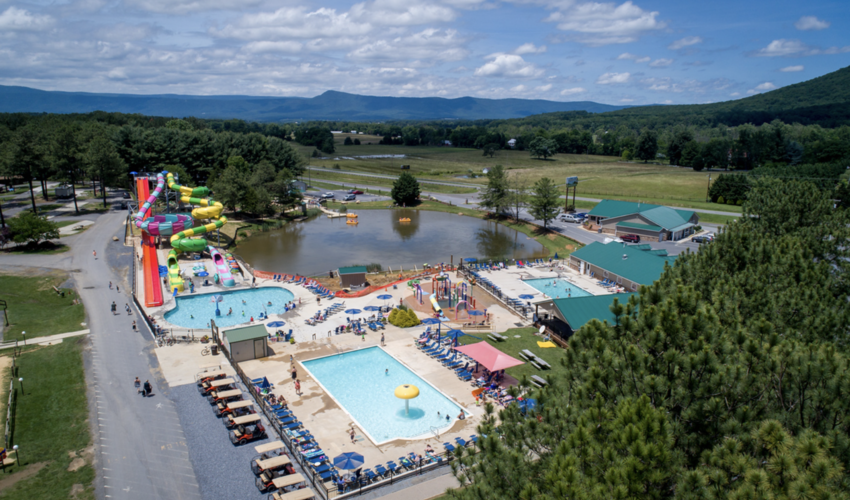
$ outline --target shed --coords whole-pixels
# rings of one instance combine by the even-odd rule
[[[232,329],[224,331],[224,341],[233,361],[238,362],[254,359],[264,358],[269,355],[269,350],[267,345],[268,333],[264,325],[260,324],[246,327]]]
[[[338,269],[338,273],[340,280],[340,284],[342,288],[360,287],[365,285],[367,269],[365,266],[352,266],[350,267],[342,267]]]

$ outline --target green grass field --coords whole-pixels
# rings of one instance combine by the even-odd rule
[[[13,410],[13,423],[10,446],[17,444],[20,448],[20,462],[6,468],[0,481],[10,481],[17,476],[20,480],[1,489],[0,498],[20,500],[46,500],[75,498],[81,500],[94,499],[93,481],[95,474],[92,464],[92,451],[82,354],[84,338],[71,338],[55,346],[26,348],[15,361],[17,369],[15,376],[24,379],[22,393],[20,383],[14,382],[16,394]],[[0,404],[4,416],[8,399],[4,397]]]
[[[375,185],[390,185],[389,180],[368,179],[345,177],[345,171],[369,173],[396,176],[401,172],[400,165],[410,165],[410,173],[422,180],[438,180],[479,185],[487,184],[481,170],[500,164],[508,170],[509,175],[522,175],[530,184],[546,176],[561,184],[567,176],[579,176],[577,196],[628,200],[698,209],[709,209],[740,213],[740,207],[705,203],[709,173],[673,166],[625,162],[615,157],[560,154],[546,161],[533,158],[525,151],[502,150],[493,158],[483,156],[481,150],[464,148],[366,145],[365,136],[358,136],[365,144],[360,146],[342,146],[345,134],[336,136],[336,152],[328,159],[308,158],[314,148],[301,146],[293,142],[293,146],[307,156],[309,165],[327,168],[330,172],[337,163],[341,170],[330,173],[337,178],[322,177],[329,180],[342,180],[355,184],[359,182]],[[369,155],[406,155],[402,158],[355,158]],[[711,176],[715,179],[718,174],[712,171]]]
[[[62,289],[65,293],[64,299],[51,288],[60,285],[68,278],[65,273],[57,271],[48,274],[31,276],[4,274],[0,276],[0,288],[3,292],[1,298],[7,302],[7,312],[10,326],[4,329],[4,341],[23,340],[22,332],[27,331],[26,339],[82,330],[86,328],[80,324],[85,321],[85,311],[82,304],[71,304],[78,296],[73,289]]]
[[[393,186],[394,179],[383,178],[379,177],[367,177],[356,175],[347,175],[331,168],[321,171],[313,170],[308,174],[308,178],[314,180],[310,183],[315,185],[315,179],[343,182],[343,186],[336,185],[334,189],[347,188],[354,188],[364,184],[385,187],[389,190]],[[454,194],[462,194],[473,193],[479,190],[475,187],[466,188],[468,187],[451,186],[424,182],[420,184],[421,190],[443,193]],[[394,173],[384,175],[399,175],[399,171]],[[430,180],[420,177],[420,180]]]

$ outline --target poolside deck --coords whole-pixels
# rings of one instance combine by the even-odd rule
[[[382,464],[411,452],[423,453],[427,444],[441,451],[443,442],[454,442],[455,437],[467,438],[474,433],[484,409],[475,406],[471,383],[460,381],[454,373],[414,347],[415,339],[424,328],[401,329],[389,326],[385,331],[385,350],[453,400],[471,415],[464,421],[454,420],[450,428],[439,435],[418,439],[399,439],[379,446],[372,442],[353,420],[307,373],[300,361],[335,354],[341,350],[349,350],[378,345],[381,335],[368,334],[365,341],[350,334],[294,344],[272,344],[275,356],[243,362],[239,364],[249,378],[267,377],[275,386],[273,392],[286,398],[291,410],[314,436],[329,457],[353,450],[363,455],[366,467]],[[302,396],[296,395],[290,373],[290,355],[294,356],[298,377],[301,382]],[[348,430],[353,426],[356,433],[356,442],[351,444]]]

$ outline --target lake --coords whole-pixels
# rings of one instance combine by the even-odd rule
[[[455,264],[462,258],[472,257],[492,259],[501,258],[527,259],[547,256],[547,250],[540,244],[524,234],[495,222],[449,213],[403,209],[390,210],[351,210],[359,215],[359,225],[348,225],[345,218],[330,219],[322,215],[297,223],[291,223],[278,230],[255,234],[238,244],[235,252],[256,269],[264,271],[308,275],[316,275],[348,265],[379,263],[384,269],[417,266],[421,268],[424,263],[432,264],[448,263],[453,255]],[[399,223],[398,218],[410,218],[411,222]]]

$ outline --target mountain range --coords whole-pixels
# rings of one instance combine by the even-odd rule
[[[313,98],[286,97],[159,95],[107,94],[76,92],[46,91],[18,86],[0,86],[0,112],[88,113],[97,110],[110,112],[135,113],[151,116],[232,119],[267,122],[286,121],[335,120],[368,121],[457,119],[462,120],[519,118],[537,114],[562,111],[585,111],[595,113],[620,110],[625,107],[595,103],[590,101],[562,102],[542,100],[462,98],[450,99],[431,97],[384,97],[359,95],[333,91],[327,91]]]

